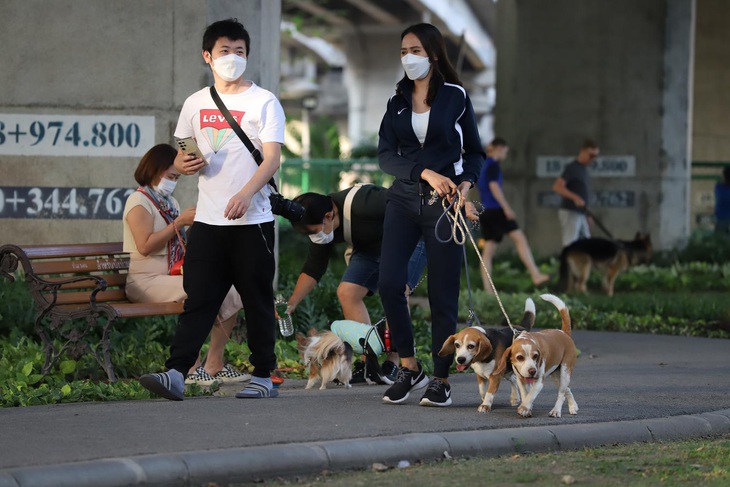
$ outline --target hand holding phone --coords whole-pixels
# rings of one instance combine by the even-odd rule
[[[193,156],[200,159],[207,165],[210,163],[206,160],[193,137],[187,137],[185,138],[176,138],[176,141],[180,149],[187,155]]]

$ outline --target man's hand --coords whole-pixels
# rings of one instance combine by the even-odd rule
[[[579,208],[582,208],[586,206],[585,201],[581,197],[576,195],[573,199],[574,204]]]
[[[187,155],[182,152],[182,150],[178,150],[178,153],[174,161],[174,166],[177,171],[185,175],[192,175],[198,172],[205,166],[205,162],[201,159],[191,155]]]
[[[516,215],[514,211],[509,207],[505,207],[504,209],[503,207],[503,211],[507,220],[514,220],[516,219]]]
[[[252,196],[239,190],[229,201],[224,212],[224,217],[230,220],[240,219],[245,214],[249,207],[251,202]]]

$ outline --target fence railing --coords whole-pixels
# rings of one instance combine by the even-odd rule
[[[322,194],[327,194],[350,187],[359,182],[375,184],[388,187],[392,183],[393,177],[381,171],[377,159],[357,159],[351,160],[329,159],[311,159],[307,161],[300,159],[288,159],[282,162],[280,173],[281,186],[283,195],[290,198],[306,192],[316,192]]]

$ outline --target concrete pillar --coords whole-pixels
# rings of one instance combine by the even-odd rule
[[[598,140],[605,159],[592,179],[598,198],[591,208],[618,239],[631,239],[637,231],[650,231],[657,248],[671,247],[688,236],[688,205],[694,0],[596,0],[589,2],[558,0],[548,2],[516,1],[497,3],[497,98],[495,110],[495,132],[507,138],[511,146],[510,158],[504,164],[506,194],[518,213],[518,220],[530,238],[534,250],[541,254],[556,253],[560,248],[559,224],[551,187],[555,177],[553,161],[575,156],[584,137]],[[593,235],[602,236],[601,231],[596,228]]]
[[[404,75],[400,59],[400,34],[403,28],[399,27],[383,27],[373,31],[354,30],[344,35],[343,44],[348,63],[345,72],[345,82],[348,89],[348,134],[354,146],[366,143],[377,143],[377,135],[382,118],[386,108],[387,101],[395,92],[395,84]]]
[[[141,155],[155,143],[170,143],[183,101],[192,93],[213,81],[201,56],[202,35],[208,22],[236,16],[252,34],[252,50],[246,75],[274,93],[278,92],[280,0],[210,0],[205,2],[158,0],[62,0],[51,2],[37,0],[3,2],[4,27],[0,31],[0,66],[0,172],[0,243],[32,244],[117,241],[122,239],[121,209],[126,191],[137,187],[132,175]],[[196,202],[197,178],[183,178],[175,193],[184,208]],[[140,127],[140,145],[132,147],[119,137],[133,122]],[[92,132],[95,122],[105,121],[105,144]],[[63,120],[64,125],[54,142],[56,131],[49,123]],[[38,134],[43,123],[44,139],[37,145],[31,131]],[[93,120],[80,124],[76,141],[73,126],[79,120]],[[111,125],[116,123],[113,144],[109,138]],[[76,189],[77,199],[70,198],[70,189]]]

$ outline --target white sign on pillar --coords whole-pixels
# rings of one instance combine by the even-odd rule
[[[0,114],[0,155],[79,156],[130,157],[140,157],[155,143],[155,118],[151,116],[99,115],[53,115],[31,114],[5,114]]]
[[[632,155],[608,155],[604,156],[600,156],[592,162],[589,168],[589,174],[593,177],[632,177],[636,175],[636,158]],[[556,178],[561,175],[566,165],[575,160],[575,157],[569,156],[538,156],[536,172],[538,177],[543,178]]]

